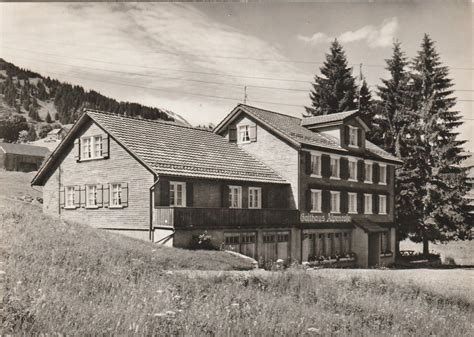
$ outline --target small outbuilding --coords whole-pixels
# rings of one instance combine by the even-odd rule
[[[58,128],[52,130],[47,134],[46,139],[49,140],[61,141],[67,133],[67,132],[68,131],[63,128]]]
[[[0,169],[4,169],[8,171],[18,171],[29,172],[38,170],[46,157],[49,156],[50,152],[48,148],[44,147],[23,144],[5,143],[0,143]]]

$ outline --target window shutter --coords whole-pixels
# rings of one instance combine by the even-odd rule
[[[103,186],[101,184],[97,184],[99,185],[96,185],[96,189],[97,195],[96,200],[98,208],[99,207],[103,207]]]
[[[341,158],[340,161],[340,175],[341,179],[343,179],[347,180],[349,177],[349,169],[348,164],[349,162],[347,158]]]
[[[363,130],[360,128],[358,128],[357,131],[357,144],[359,147],[363,147],[364,142],[363,135]]]
[[[309,152],[304,151],[303,154],[304,154],[305,168],[305,172],[308,176],[309,175],[312,173],[311,160],[311,153]]]
[[[159,205],[162,206],[169,206],[170,204],[170,184],[168,180],[160,179],[159,184],[158,182],[159,198]]]
[[[109,158],[109,138],[108,134],[104,134],[103,136],[102,134],[102,154],[103,158]]]
[[[74,153],[76,161],[79,162],[80,160],[80,148],[81,148],[80,144],[80,140],[78,137],[74,142]]]
[[[322,154],[321,157],[321,164],[322,166],[321,171],[321,175],[324,177],[329,177],[331,176],[330,161],[330,156],[326,154]]]
[[[364,201],[365,203],[364,193],[358,193],[357,198],[357,210],[358,214],[363,214],[364,212]]]
[[[372,210],[373,214],[378,214],[379,212],[379,207],[378,209],[379,201],[378,194],[372,194]]]
[[[222,185],[221,190],[221,207],[226,208],[230,207],[229,206],[229,187],[226,185]]]
[[[394,166],[391,165],[387,165],[386,168],[386,182],[388,186],[391,182],[393,178],[394,170]]]
[[[107,185],[103,185],[102,196],[102,201],[103,207],[109,207],[110,192],[110,188],[108,184]]]
[[[186,185],[186,206],[189,207],[193,207],[194,204],[193,199],[194,195],[193,190],[193,183],[191,182],[187,182]]]
[[[269,207],[269,203],[268,196],[269,195],[268,190],[269,187],[265,186],[262,186],[261,189],[261,207],[263,208],[267,208]]]
[[[372,169],[373,173],[372,171],[373,178],[372,179],[374,184],[378,184],[379,180],[379,165],[378,163],[374,163]]]
[[[236,126],[230,126],[229,129],[229,142],[237,142],[237,130]]]
[[[63,187],[62,186],[59,192],[59,204],[60,208],[64,208],[65,200],[65,188]]]
[[[256,124],[253,124],[249,126],[249,137],[251,142],[256,142],[257,140],[257,128]]]
[[[123,208],[128,206],[128,184],[126,183],[122,183],[121,186],[121,200]]]
[[[386,195],[386,213],[389,214],[390,214],[391,204],[391,200],[392,200],[390,195]]]
[[[305,195],[305,208],[307,212],[310,212],[312,208],[311,194],[311,190],[309,189],[307,189]]]
[[[346,191],[341,191],[340,196],[340,210],[342,214],[347,214],[348,212],[348,192]]]
[[[350,142],[349,127],[348,125],[344,125],[344,137],[343,144],[348,145],[349,145]]]
[[[74,205],[76,208],[80,207],[80,189],[81,187],[79,185],[74,187]]]
[[[86,205],[86,188],[85,186],[81,186],[80,189],[80,199],[79,197],[80,203],[80,207],[85,207]]]
[[[326,190],[323,190],[321,194],[322,196],[322,211],[326,213],[329,213],[330,211],[330,200],[331,196],[330,191]]]
[[[249,190],[248,186],[242,186],[241,193],[242,191],[242,208],[249,208],[249,200],[248,193],[249,195]]]
[[[358,181],[363,182],[365,178],[365,170],[364,161],[362,160],[358,160],[357,165],[358,165],[357,172],[358,177]]]

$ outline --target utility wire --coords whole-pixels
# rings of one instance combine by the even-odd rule
[[[190,56],[210,58],[233,59],[255,61],[260,61],[281,63],[285,63],[316,64],[321,65],[325,63],[321,61],[298,60],[292,59],[283,60],[264,58],[258,58],[246,57],[223,55],[214,55],[196,54],[188,53],[184,54],[181,52],[176,52],[164,50],[156,51],[147,52],[144,54],[165,54],[181,56]],[[70,45],[70,46],[86,48],[93,49],[110,49],[120,51],[129,51],[122,48],[118,48],[103,46],[92,45],[86,46],[67,42],[43,41],[38,41],[31,39],[28,40],[32,41],[37,42],[41,44]],[[462,70],[474,70],[474,67],[452,67],[448,66],[449,69]],[[378,64],[363,64],[364,66],[371,67],[380,67],[384,68],[388,65]],[[362,63],[349,63],[353,66],[358,66]]]
[[[245,87],[263,89],[280,90],[302,92],[309,92],[309,89],[304,89],[283,87],[265,86],[255,85],[240,83],[219,82],[196,79],[177,77],[172,77],[160,75],[155,75],[145,74],[134,72],[114,70],[110,69],[106,69],[82,65],[80,66],[72,64],[42,60],[35,59],[22,56],[15,56],[15,57],[27,60],[43,63],[54,64],[63,66],[67,66],[84,69],[98,70],[99,71],[114,73],[144,77],[151,78],[159,78],[171,80],[185,81],[203,83],[211,84],[216,85],[226,85],[240,88]],[[462,89],[452,89],[455,91],[470,92],[474,92],[474,90]],[[377,86],[370,85],[372,88]],[[311,84],[311,81],[306,83]]]

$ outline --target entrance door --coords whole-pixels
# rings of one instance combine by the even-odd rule
[[[380,245],[379,247],[380,241],[380,233],[370,233],[368,239],[368,265],[369,267],[379,265],[380,253]]]

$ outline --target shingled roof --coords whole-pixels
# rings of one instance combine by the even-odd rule
[[[215,132],[219,132],[224,125],[231,120],[232,117],[240,111],[242,111],[271,128],[297,146],[302,146],[306,145],[331,150],[335,150],[341,153],[349,153],[349,151],[340,145],[340,139],[330,135],[312,131],[303,126],[301,118],[291,116],[243,104],[240,104],[216,127]],[[370,142],[366,140],[366,156],[375,159],[382,159],[394,162],[401,163],[399,159]],[[335,115],[340,115],[338,118],[346,114],[351,115],[356,112],[350,111]],[[347,118],[348,116],[342,117]]]
[[[342,112],[336,113],[317,116],[306,117],[301,120],[301,126],[315,125],[341,121],[358,113],[358,110],[351,110],[349,111]]]
[[[48,148],[44,147],[29,145],[25,144],[7,143],[0,143],[0,149],[5,153],[13,154],[30,156],[43,157],[47,156],[51,152],[49,152]]]
[[[190,177],[274,183],[287,183],[284,179],[268,167],[234,144],[229,143],[226,139],[212,132],[166,122],[126,117],[104,112],[90,110],[85,113],[78,122],[78,124],[87,116],[105,130],[108,134],[137,158],[151,171],[159,175],[168,175]],[[40,181],[43,167],[32,182]],[[75,136],[74,132],[70,132],[63,143]],[[61,150],[61,144],[55,152]]]

